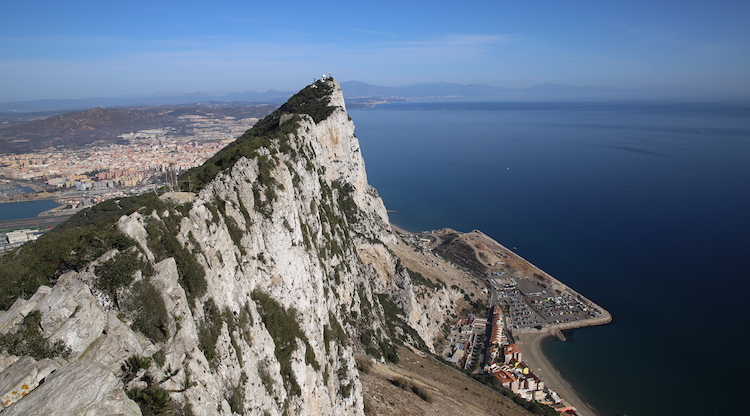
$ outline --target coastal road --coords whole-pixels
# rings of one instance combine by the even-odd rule
[[[490,293],[490,298],[489,302],[488,309],[490,309],[495,305],[497,301],[496,296],[497,298],[497,294],[495,288],[493,284],[489,283],[487,279],[483,279]]]
[[[37,217],[24,219],[0,221],[0,231],[8,231],[18,229],[40,227],[45,227],[49,225],[56,225],[68,219],[71,215],[63,215],[61,216]]]

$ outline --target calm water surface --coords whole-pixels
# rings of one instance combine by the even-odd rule
[[[4,203],[0,204],[0,221],[22,219],[35,217],[42,212],[60,206],[53,200],[41,200],[39,201],[32,201],[9,203]]]
[[[603,415],[744,414],[748,404],[740,401],[750,384],[750,359],[746,351],[750,336],[746,328],[750,288],[750,104],[744,103],[398,103],[351,111],[367,166],[369,181],[378,189],[396,224],[414,231],[450,227],[463,231],[478,228],[609,310],[615,321],[607,326],[575,330],[566,344],[552,340],[544,344],[545,352],[579,393]]]

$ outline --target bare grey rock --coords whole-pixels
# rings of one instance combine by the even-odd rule
[[[6,333],[12,330],[23,321],[24,317],[35,308],[38,303],[51,293],[52,288],[45,286],[40,286],[28,301],[21,298],[17,299],[7,311],[0,311],[0,333]]]
[[[23,400],[13,403],[2,412],[3,416],[26,415],[77,415],[86,416],[115,415],[132,416],[141,415],[138,405],[128,398],[124,391],[121,380],[107,369],[95,363],[89,362],[78,362],[62,366],[46,377],[44,382],[25,396]]]
[[[37,361],[30,357],[26,356],[20,358],[4,370],[0,375],[0,404],[0,408],[4,409],[23,398],[38,386],[46,377],[60,366],[58,362],[48,359]]]

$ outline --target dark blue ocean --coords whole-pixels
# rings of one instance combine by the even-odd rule
[[[478,228],[610,311],[615,319],[610,325],[571,331],[565,343],[548,339],[544,351],[581,396],[605,416],[722,415],[748,414],[747,391],[750,386],[750,326],[748,322],[750,286],[750,103],[579,102],[575,103],[397,103],[350,111],[362,148],[370,183],[377,188],[396,224],[412,231],[449,227],[464,231]]]

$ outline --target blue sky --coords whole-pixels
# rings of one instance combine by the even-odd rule
[[[0,17],[0,102],[53,98],[77,98],[170,92],[222,92],[279,90],[296,91],[323,73],[331,72],[340,81],[358,80],[377,85],[396,86],[422,82],[484,83],[504,87],[522,87],[543,83],[632,87],[641,85],[684,86],[714,94],[729,93],[750,94],[750,1],[637,0],[473,1],[385,1],[363,3],[352,1],[300,2],[131,0],[15,1],[3,0]]]

